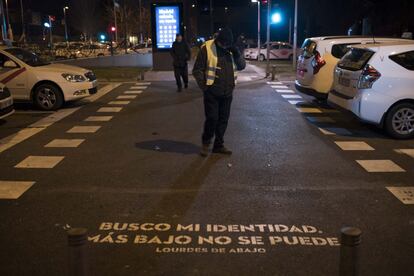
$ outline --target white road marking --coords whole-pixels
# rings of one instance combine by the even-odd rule
[[[32,181],[0,181],[0,199],[17,199],[24,193],[32,186],[36,183]]]
[[[281,82],[267,82],[268,85],[283,85],[283,83]]]
[[[405,154],[413,158],[414,158],[414,149],[397,149],[394,151],[401,154]]]
[[[132,90],[144,90],[148,87],[146,86],[133,86],[129,88]]]
[[[249,76],[243,76],[239,75],[237,79],[238,81],[243,82],[252,81],[252,78]]]
[[[112,101],[107,104],[114,105],[127,105],[131,102],[129,101]]]
[[[121,85],[123,83],[110,83],[108,84],[102,88],[97,91],[99,92],[85,99],[88,101],[91,102],[97,101],[96,100],[107,94]]]
[[[271,87],[274,89],[287,89],[290,87],[283,85],[272,85]]]
[[[293,105],[296,105],[302,103],[306,103],[304,101],[296,100],[289,100],[288,102]]]
[[[299,95],[281,95],[283,98],[288,99],[301,99],[303,98]]]
[[[66,132],[68,133],[94,133],[98,131],[101,127],[102,126],[75,126],[73,127]]]
[[[1,153],[26,140],[36,134],[42,131],[53,124],[59,121],[77,111],[82,107],[77,107],[75,108],[70,108],[62,109],[46,117],[41,119],[33,124],[23,129],[16,133],[1,139],[0,140],[0,153]],[[121,85],[121,83],[113,83],[107,85],[100,89],[99,89],[98,93],[86,99],[90,102],[93,102]]]
[[[29,168],[44,169],[48,169],[53,168],[64,159],[64,156],[28,156],[28,157],[15,166],[15,168]]]
[[[276,92],[281,93],[296,93],[292,90],[291,90],[283,89],[285,90],[277,89]]]
[[[87,118],[83,121],[92,122],[102,122],[109,121],[114,117],[112,116],[91,116]]]
[[[45,147],[56,148],[75,148],[85,141],[85,139],[54,139],[46,145],[45,146]]]
[[[138,90],[136,91],[125,91],[124,94],[140,94],[144,92],[142,90]]]
[[[151,82],[138,82],[134,84],[137,86],[147,86],[151,85]]]
[[[298,107],[296,108],[299,112],[304,113],[323,113],[322,110],[321,110],[317,108],[302,107]]]
[[[315,123],[335,123],[335,120],[331,119],[333,118],[327,117],[314,117],[308,116],[310,117],[306,117],[310,122]]]
[[[119,112],[124,108],[120,107],[103,107],[97,110],[99,111],[96,112],[103,113],[110,113]]]
[[[335,144],[343,150],[346,151],[374,151],[375,149],[365,142],[361,141],[335,141]]]
[[[20,111],[15,111],[15,114],[52,114],[56,112],[53,111],[36,111],[28,110],[26,111],[22,110],[18,110]]]
[[[118,99],[134,99],[138,96],[136,95],[121,95],[116,98]]]
[[[414,204],[414,187],[386,187],[394,196],[400,200],[403,204],[408,205]]]
[[[390,160],[356,160],[357,163],[361,166],[368,172],[376,172],[380,173],[393,172],[404,172],[406,171],[392,161]]]
[[[327,128],[319,128],[319,129],[323,134],[328,135],[332,135],[349,136],[353,134],[348,130],[344,128],[329,127]],[[322,118],[324,118],[331,119],[326,117],[321,117]],[[312,118],[316,118],[318,117],[314,117]]]

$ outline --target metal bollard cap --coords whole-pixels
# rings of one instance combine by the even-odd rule
[[[79,246],[85,244],[87,240],[87,229],[85,228],[72,228],[67,231],[68,239],[68,245],[71,246]]]
[[[362,232],[359,228],[353,227],[343,227],[341,230],[341,244],[348,246],[356,246],[360,244],[361,242],[361,238]]]

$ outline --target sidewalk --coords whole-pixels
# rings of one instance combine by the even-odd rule
[[[265,77],[265,70],[248,62],[245,70],[239,72],[238,79],[239,82],[244,82],[257,80]],[[145,74],[145,81],[175,81],[174,74],[172,70],[170,71],[147,71]],[[190,80],[194,80],[191,73],[193,68],[194,62],[190,62],[188,66],[189,68]]]

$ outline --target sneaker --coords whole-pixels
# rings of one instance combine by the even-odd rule
[[[218,148],[213,148],[212,152],[214,153],[227,155],[231,155],[232,153],[232,151],[223,146]]]
[[[203,157],[207,157],[209,153],[209,145],[202,145],[202,147],[200,151],[200,155]]]

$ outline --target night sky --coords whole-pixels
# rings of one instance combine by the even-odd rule
[[[406,28],[413,31],[414,25],[414,20],[412,14],[414,7],[414,0],[310,0],[299,0],[299,31],[302,36],[345,34],[350,26],[367,15],[372,17],[374,32],[379,35],[400,35],[401,31]],[[71,6],[73,1],[80,1],[78,0],[23,0],[26,9],[30,9],[44,13],[56,15],[58,17],[62,17],[62,7],[66,5]],[[249,6],[253,8],[243,10],[247,14],[242,14],[242,18],[250,18],[250,20],[255,20],[256,16],[255,10],[249,0],[213,0],[214,5],[217,10],[227,5],[231,11],[237,11],[238,7]],[[283,10],[284,18],[290,18],[293,14],[293,6],[294,0],[280,0],[272,2],[279,4],[279,8]],[[107,19],[103,16],[105,4],[113,0],[99,0],[99,8],[102,12],[98,12],[97,20],[104,22]],[[244,24],[246,36],[254,36],[257,27],[253,24]],[[209,0],[186,0],[192,2],[197,2],[198,6],[208,6]],[[288,19],[279,27],[282,34],[286,35],[288,23]],[[8,0],[11,7],[18,5],[19,1],[15,0]],[[149,4],[150,0],[143,0],[143,4]]]

